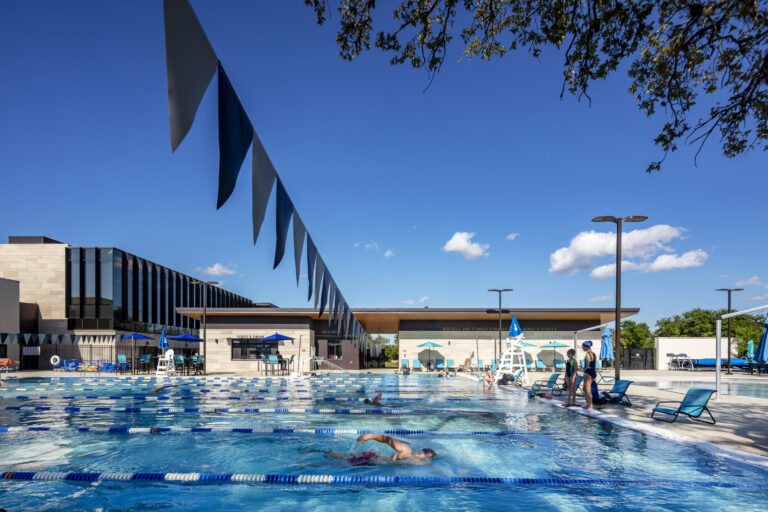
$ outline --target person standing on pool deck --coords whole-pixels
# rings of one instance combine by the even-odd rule
[[[575,358],[576,351],[570,348],[567,352],[568,359],[565,364],[566,375],[565,376],[565,380],[567,387],[567,394],[566,407],[575,406],[576,391],[575,384],[577,376],[577,370]]]
[[[583,383],[584,381],[584,393],[586,400],[585,410],[593,410],[592,382],[596,380],[596,356],[591,349],[592,345],[592,341],[585,341],[582,345],[582,347],[585,351],[585,365]]]

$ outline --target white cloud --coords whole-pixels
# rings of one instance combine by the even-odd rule
[[[761,295],[750,297],[744,300],[759,301],[768,300],[768,294],[765,294]]]
[[[379,246],[377,242],[375,241],[370,241],[364,245],[364,248],[367,250],[378,250],[379,248]]]
[[[697,249],[680,255],[674,254],[665,254],[659,255],[656,259],[651,262],[637,262],[626,260],[622,260],[622,271],[628,271],[635,270],[647,273],[651,273],[668,270],[689,268],[702,266],[708,257],[707,253],[701,249]],[[590,276],[596,280],[601,280],[615,276],[616,271],[615,264],[609,264],[596,267],[590,272]]]
[[[590,298],[588,302],[602,302],[610,300],[613,296],[614,295],[608,294],[607,295],[603,295]]]
[[[428,296],[424,296],[419,299],[420,304],[426,302],[430,300],[430,297]]]
[[[206,275],[217,276],[232,275],[236,273],[236,271],[227,267],[222,264],[217,262],[212,266],[206,267],[201,269],[201,272]]]
[[[387,249],[384,254],[384,257],[387,258],[394,256],[394,251],[391,249]]]
[[[515,240],[519,235],[519,233],[510,233],[504,238],[507,240]]]
[[[729,278],[730,276],[726,274],[719,274],[717,277],[721,279]]]
[[[473,260],[481,256],[488,256],[489,254],[486,250],[491,246],[488,244],[482,244],[471,241],[475,234],[476,233],[462,232],[456,232],[448,242],[443,246],[442,250],[448,252],[457,252],[463,255],[468,260]]]
[[[754,275],[749,278],[736,281],[735,286],[759,286],[763,284],[757,275]]]
[[[359,247],[360,246],[360,242],[354,242],[353,246],[355,247]]]
[[[406,300],[401,300],[400,303],[404,305],[412,305],[416,302],[414,300],[408,299]]]

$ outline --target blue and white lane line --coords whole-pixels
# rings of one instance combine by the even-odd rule
[[[192,434],[219,433],[256,434],[290,435],[295,434],[305,434],[322,436],[374,434],[405,436],[430,436],[453,437],[481,436],[492,437],[532,436],[549,434],[544,432],[520,431],[451,431],[400,429],[339,429],[315,427],[292,428],[280,427],[225,427],[221,426],[203,427],[189,427],[167,426],[141,427],[118,426],[106,427],[74,427],[62,426],[40,427],[16,426],[0,426],[0,433],[33,433],[41,435],[48,433],[96,433],[129,434],[185,433]]]
[[[0,471],[0,479],[16,481],[54,481],[87,482],[103,481],[146,482],[213,483],[219,484],[230,483],[251,483],[289,485],[305,485],[309,484],[332,485],[356,485],[402,487],[428,486],[435,487],[468,486],[497,487],[534,487],[541,486],[552,487],[556,486],[581,487],[612,487],[735,488],[751,489],[768,487],[768,482],[749,482],[745,481],[727,482],[714,480],[704,481],[642,480],[566,478],[521,478],[478,476],[457,476],[453,477],[437,476],[387,476],[365,475],[318,475],[284,474],[214,473],[204,473],[136,472],[132,473],[100,472],[68,472]]]
[[[126,407],[122,408],[96,406],[92,407],[35,406],[8,406],[0,409],[0,410],[26,412],[43,413],[60,411],[73,413],[78,412],[94,412],[155,413],[218,413],[222,414],[239,413],[266,414],[329,414],[352,415],[428,415],[439,414],[443,415],[449,412],[456,414],[487,414],[487,411],[467,411],[424,409],[342,409],[310,408],[305,409],[293,408],[221,408],[205,407],[183,408],[179,407],[157,408]]]
[[[212,395],[205,394],[201,395],[105,395],[101,396],[95,395],[40,395],[30,396],[26,395],[10,396],[0,396],[0,399],[10,399],[24,401],[44,400],[49,401],[96,400],[120,400],[153,401],[202,400],[208,401],[217,400],[236,400],[277,401],[304,400],[353,402],[363,402],[368,398],[358,397],[328,397],[298,396],[274,397],[227,395]],[[464,402],[465,401],[485,402],[492,401],[500,401],[509,402],[512,398],[487,398],[469,397],[465,398],[439,397],[439,400]],[[433,400],[436,398],[402,397],[389,397],[390,401],[402,402],[425,401]],[[382,398],[387,398],[387,395],[382,394]]]
[[[216,389],[207,388],[195,389],[184,387],[175,388],[175,392],[200,393],[214,393],[247,394],[252,393],[271,394],[291,394],[295,393],[316,394],[333,394],[337,395],[348,394],[374,394],[380,392],[387,396],[395,396],[413,394],[424,394],[437,395],[456,394],[456,392],[448,390],[424,390],[412,391],[408,390],[394,391],[383,389],[356,389],[322,390],[293,389],[285,388],[271,389],[267,388],[255,389],[232,389],[228,388]],[[154,389],[152,387],[136,388],[113,388],[109,389],[99,388],[82,388],[74,389],[62,387],[32,387],[30,388],[23,388],[3,389],[4,396],[10,398],[14,396],[10,392],[38,392],[45,391],[70,392],[106,392],[111,391],[144,392],[148,393]]]

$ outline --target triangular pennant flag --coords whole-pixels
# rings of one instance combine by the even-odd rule
[[[284,255],[287,235],[292,214],[293,214],[293,205],[281,181],[278,176],[276,191],[276,243],[274,263],[273,268],[276,268],[280,263]]]
[[[7,342],[8,345],[15,343],[17,338],[17,334],[13,333],[9,333],[8,335]]]
[[[226,203],[233,191],[245,156],[253,138],[253,127],[232,87],[230,82],[220,63],[218,67],[219,148],[220,152],[219,181],[217,204],[217,209]]]
[[[262,144],[254,130],[253,137],[252,160],[252,211],[253,243],[256,243],[262,226],[269,200],[276,176],[276,172]]]
[[[325,308],[328,295],[328,290],[329,284],[328,280],[329,276],[327,271],[323,265],[322,272],[322,286],[320,290],[320,309],[318,318],[321,318]],[[318,255],[318,266],[323,262]],[[320,267],[318,267],[318,271],[321,271]]]
[[[513,314],[511,321],[510,331],[509,332],[509,336],[510,338],[519,336],[523,333],[520,327],[515,315]]]
[[[293,220],[294,255],[295,263],[295,270],[297,286],[299,285],[301,258],[303,251],[304,240],[306,232],[306,229],[298,213],[294,211]]]
[[[349,334],[350,330],[351,312],[349,308],[348,304],[345,304],[346,309],[345,314],[345,337]]]
[[[311,237],[307,232],[307,266],[308,288],[308,301],[312,298],[313,286],[313,281],[315,264],[317,253],[314,243],[311,238]]]
[[[336,326],[337,334],[340,334],[343,324],[344,305],[344,301],[343,297],[339,292],[337,303]]]
[[[66,334],[62,335],[62,343],[67,344],[71,343],[70,342],[70,336],[69,334]]]
[[[37,341],[39,345],[41,345],[45,343],[47,337],[48,336],[44,334],[40,334],[39,336],[38,334],[38,339]]]
[[[192,125],[201,100],[216,70],[217,58],[188,0],[164,0],[164,14],[168,92],[169,114],[172,150],[174,151],[185,137]]]
[[[325,267],[324,262],[320,254],[318,253],[316,258],[315,281],[315,289],[314,308],[317,309],[318,305],[318,300],[321,294],[321,287],[323,278],[325,274]]]
[[[336,327],[337,333],[340,332],[341,323],[340,320],[341,296],[340,290],[336,286],[336,295],[334,307],[334,324]]]
[[[329,297],[328,318],[328,322],[330,327],[332,325],[333,317],[335,312],[336,290],[336,286],[335,282],[332,277],[330,277],[329,290]]]
[[[23,335],[24,337],[24,343],[27,344],[28,344],[30,339],[32,335],[28,333],[27,333]]]
[[[7,337],[8,337],[8,333],[0,333],[0,344],[4,344]]]

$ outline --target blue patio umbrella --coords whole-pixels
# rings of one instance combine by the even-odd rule
[[[513,314],[510,327],[509,336],[511,338],[519,336],[523,334],[515,315]]]
[[[431,362],[431,348],[439,348],[443,346],[433,342],[427,342],[416,346],[418,347],[416,348],[428,348],[428,362]]]
[[[185,334],[174,336],[169,337],[166,339],[172,340],[188,342],[200,342],[204,341],[202,339],[185,333]]]
[[[565,348],[569,347],[569,345],[563,344],[555,341],[551,341],[551,342],[547,344],[542,346],[541,348],[552,348],[553,350],[553,367],[556,356],[556,353],[555,348]]]
[[[764,328],[759,342],[757,348],[755,352],[754,361],[759,364],[768,364],[768,313],[764,323]]]
[[[748,360],[752,361],[754,358],[755,352],[754,341],[750,339],[747,345],[747,352],[746,356]]]
[[[601,338],[601,347],[599,357],[600,360],[614,360],[613,343],[611,330],[607,327],[605,327],[602,333]]]
[[[150,340],[155,339],[147,336],[140,333],[133,333],[123,335],[123,339],[128,339],[128,338],[132,339],[131,354],[131,365],[132,373],[135,373],[134,367],[135,367],[134,363],[135,355],[134,356],[135,350],[135,339],[144,340]]]
[[[275,334],[266,337],[261,340],[264,341],[271,341],[280,340],[278,341],[287,340],[294,340],[294,338],[282,335],[276,332]]]

